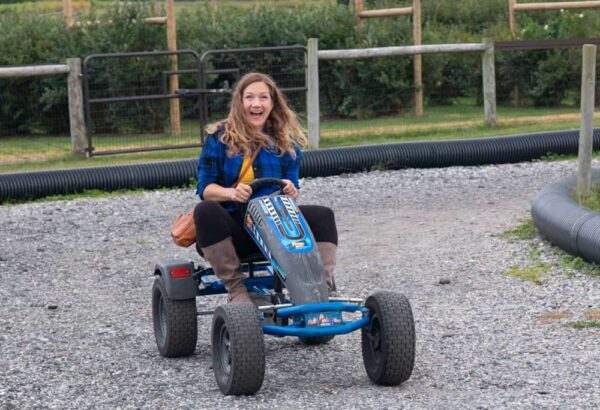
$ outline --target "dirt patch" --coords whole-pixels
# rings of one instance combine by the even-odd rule
[[[573,316],[573,313],[569,311],[555,311],[557,312],[552,312],[546,313],[541,316],[541,319],[542,323],[551,323],[558,320],[569,318]]]
[[[584,311],[584,315],[587,319],[594,320],[600,320],[600,309],[593,309],[585,312]]]

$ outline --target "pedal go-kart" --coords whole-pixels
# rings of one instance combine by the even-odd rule
[[[262,303],[229,303],[212,310],[197,311],[196,297],[227,293],[223,281],[216,278],[212,268],[186,260],[161,261],[156,264],[152,298],[154,333],[160,355],[167,357],[178,357],[192,355],[197,344],[198,315],[212,315],[212,356],[214,372],[218,386],[225,395],[250,395],[258,391],[263,383],[265,368],[264,335],[297,337],[305,344],[328,343],[333,337],[360,329],[362,334],[362,355],[368,377],[375,383],[381,385],[397,385],[409,379],[413,370],[415,355],[415,331],[411,307],[405,295],[389,292],[378,292],[366,299],[347,297],[328,297],[326,278],[314,238],[303,216],[291,197],[282,194],[280,189],[275,194],[252,199],[242,208],[245,228],[263,253],[242,261],[242,267],[248,276],[245,281],[247,287]],[[265,184],[283,187],[284,183],[278,179],[262,178],[254,181],[250,186],[255,191]]]

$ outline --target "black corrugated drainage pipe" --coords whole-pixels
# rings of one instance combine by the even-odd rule
[[[300,172],[301,177],[313,177],[335,175],[348,172],[361,172],[375,168],[384,169],[441,167],[461,165],[483,165],[524,161],[539,158],[549,153],[568,155],[577,153],[579,130],[571,130],[475,139],[382,144],[323,149],[305,152]],[[75,193],[93,189],[110,190],[142,188],[150,189],[188,185],[191,178],[195,178],[197,159],[141,164],[6,174],[0,174],[0,203],[10,200],[34,199],[50,195]],[[600,128],[594,131],[594,149],[600,148]]]
[[[571,196],[576,186],[576,176],[574,175],[560,180],[547,186],[537,195],[532,204],[532,215],[534,223],[540,232],[554,244],[572,255],[580,256],[589,261],[600,263],[600,214],[579,205]],[[592,174],[593,181],[600,179],[600,170],[594,170]]]

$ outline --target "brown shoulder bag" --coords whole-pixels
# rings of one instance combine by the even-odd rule
[[[193,209],[188,212],[178,215],[171,228],[171,236],[176,245],[183,247],[188,247],[196,242],[196,228],[194,220],[194,211]],[[257,155],[259,150],[257,149],[252,155],[251,159],[241,171],[238,178],[232,187],[236,187],[245,175],[252,164]]]

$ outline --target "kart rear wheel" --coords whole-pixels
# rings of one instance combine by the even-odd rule
[[[223,394],[228,395],[252,395],[260,389],[264,378],[265,368],[264,337],[259,321],[257,310],[253,304],[240,302],[219,306],[214,312],[212,326],[212,339],[213,369],[217,383]]]
[[[196,346],[198,329],[197,320],[196,299],[178,300],[173,300],[168,297],[165,284],[161,276],[157,276],[154,282],[152,293],[152,310],[154,333],[158,349],[161,355],[165,357],[175,357],[188,356],[193,354]]]
[[[371,320],[362,330],[362,349],[364,365],[369,378],[376,384],[390,386],[399,384],[409,379],[413,370],[415,358],[415,331],[412,311],[409,301],[404,295],[391,292],[380,292],[371,296],[366,300],[365,305],[370,311]]]

